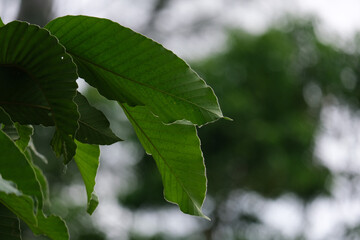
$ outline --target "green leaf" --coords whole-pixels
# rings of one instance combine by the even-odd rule
[[[165,198],[170,202],[178,204],[181,210],[185,213],[208,218],[202,213],[201,208],[205,197],[206,189],[206,183],[205,168],[199,140],[197,135],[195,126],[175,124],[167,125],[163,124],[158,117],[154,116],[146,107],[137,107],[133,108],[124,104],[120,104],[131,122],[140,141],[144,147],[147,153],[152,155],[156,163],[162,177]]]
[[[11,182],[5,180],[0,177],[0,202],[4,205],[14,213],[28,225],[32,231],[36,234],[42,234],[47,236],[54,240],[68,240],[69,236],[66,224],[64,222],[61,218],[56,216],[52,216],[46,217],[41,210],[37,210],[37,214],[35,217],[34,210],[34,204],[32,199],[28,196],[23,194],[17,189],[13,186]]]
[[[36,178],[36,174],[30,162],[26,157],[10,138],[0,129],[0,173],[4,179],[12,181],[16,184],[18,189],[23,193],[27,195],[34,196],[39,202],[39,204],[42,208],[43,195],[40,184]]]
[[[33,168],[37,179],[40,185],[42,194],[43,194],[43,200],[44,202],[49,201],[49,191],[48,182],[42,170],[32,162],[31,163],[33,164],[31,164]]]
[[[66,48],[68,53],[71,54],[78,67],[80,77],[84,78],[89,84],[97,88],[101,94],[109,99],[132,105],[145,105],[164,122],[169,123],[184,119],[196,124],[201,125],[222,117],[217,99],[212,90],[185,62],[159,44],[110,20],[84,16],[65,16],[52,21],[46,26],[60,41]]]
[[[87,211],[91,215],[98,205],[98,201],[97,197],[94,193],[95,179],[97,171],[99,165],[99,161],[100,151],[99,146],[95,145],[84,144],[80,142],[76,141],[77,146],[77,150],[74,159],[78,167],[81,174],[86,187],[87,196],[88,200],[88,206]]]
[[[3,27],[5,25],[2,20],[0,16],[0,27]]]
[[[21,238],[20,223],[18,217],[14,214],[6,207],[4,205],[0,204],[0,239],[3,240],[19,240],[23,239]]]
[[[11,182],[4,180],[0,175],[0,202],[4,205],[29,225],[37,225],[37,220],[34,214],[34,203],[31,197],[22,194],[19,190],[15,188]]]
[[[42,211],[38,211],[36,218],[37,217],[38,224],[37,226],[33,225],[29,225],[30,228],[34,233],[39,235],[42,234],[47,236],[53,240],[67,240],[69,239],[69,235],[67,227],[65,223],[60,217],[52,215],[47,217]]]
[[[85,97],[78,92],[74,100],[78,107],[78,110],[80,114],[79,128],[76,134],[76,139],[84,143],[103,145],[109,145],[122,140],[114,134],[110,128],[110,123],[102,112],[95,108],[90,105]]]
[[[2,129],[2,131],[14,141],[18,140],[20,137],[15,126],[12,124],[10,125],[4,125]]]
[[[63,154],[66,162],[70,161],[75,153],[76,145],[73,141],[78,126],[77,121],[79,117],[76,104],[73,101],[76,91],[77,86],[76,81],[77,77],[76,66],[69,55],[65,51],[64,47],[59,44],[58,40],[45,29],[40,28],[35,25],[30,25],[24,22],[14,21],[0,28],[0,80],[0,105],[10,116],[13,121],[22,124],[42,124],[46,126],[55,125],[56,132],[52,141],[53,148],[57,155]]]
[[[19,136],[19,139],[15,142],[19,149],[23,151],[25,151],[25,150],[29,143],[30,139],[33,134],[33,127],[28,125],[22,125],[18,123],[16,123],[14,124]]]

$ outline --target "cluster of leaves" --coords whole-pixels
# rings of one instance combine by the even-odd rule
[[[111,131],[109,122],[103,113],[89,104],[85,96],[78,92],[76,80],[80,77],[98,90],[101,95],[118,103],[125,112],[146,152],[154,158],[162,178],[165,200],[177,204],[184,213],[205,217],[201,210],[206,191],[206,180],[204,164],[196,127],[223,118],[217,99],[212,90],[186,63],[157,43],[131,30],[109,20],[83,16],[65,16],[52,21],[43,28],[20,21],[11,22],[5,25],[0,20],[0,153],[0,231],[1,239],[21,239],[19,227],[19,219],[23,220],[35,234],[43,234],[53,239],[69,239],[66,225],[60,217],[44,214],[44,205],[49,203],[47,181],[40,168],[35,165],[32,158],[38,154],[32,143],[33,125],[53,126],[56,130],[50,144],[57,156],[62,156],[66,165],[74,159],[84,180],[88,199],[88,213],[92,214],[98,203],[97,197],[94,192],[95,178],[99,162],[99,145],[107,145],[121,140]]]

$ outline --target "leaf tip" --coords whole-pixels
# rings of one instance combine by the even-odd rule
[[[99,203],[99,201],[97,195],[94,193],[91,194],[91,198],[88,202],[87,209],[87,213],[90,215],[94,214],[93,213],[96,209]]]

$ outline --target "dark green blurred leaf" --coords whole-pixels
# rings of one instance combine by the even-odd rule
[[[38,226],[30,225],[29,226],[34,233],[40,235],[40,234],[48,236],[50,239],[57,240],[69,240],[69,235],[67,227],[65,223],[60,217],[51,215],[51,216],[46,217],[42,211],[38,211],[37,216]]]
[[[4,205],[29,225],[37,226],[37,220],[34,214],[34,203],[30,196],[24,195],[18,190],[15,188],[13,183],[5,180],[0,176],[0,203]]]
[[[12,123],[12,121],[10,117],[2,108],[1,106],[0,108],[0,124],[11,125]]]
[[[22,240],[21,236],[20,223],[18,217],[10,211],[10,210],[0,203],[0,239],[3,240]]]
[[[31,196],[35,197],[39,202],[39,206],[42,207],[43,198],[43,194],[41,190],[41,187],[38,181],[34,170],[30,162],[26,157],[15,144],[4,132],[0,130],[0,173],[3,178],[11,181],[15,183],[20,191],[25,194]]]

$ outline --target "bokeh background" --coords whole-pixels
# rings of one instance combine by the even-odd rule
[[[49,179],[52,205],[48,207],[67,221],[73,240],[164,239],[218,240],[227,239],[247,240],[278,239],[294,240],[307,239],[311,240],[360,239],[360,75],[360,37],[357,33],[360,28],[360,2],[355,0],[106,0],[99,1],[80,0],[0,0],[0,15],[5,23],[16,19],[25,20],[42,26],[55,17],[71,14],[80,14],[109,18],[156,40],[186,60],[215,90],[224,113],[235,121],[221,120],[198,129],[207,168],[208,191],[203,210],[213,221],[185,215],[163,199],[161,179],[151,156],[145,155],[132,129],[117,104],[106,100],[79,78],[78,83],[93,105],[103,110],[117,135],[126,141],[101,148],[101,159],[96,188],[100,201],[99,207],[91,217],[86,214],[86,199],[85,188],[74,163],[64,167],[61,160],[56,158],[48,147],[52,128],[36,127],[34,142],[39,152],[49,159],[48,164],[37,161]],[[33,236],[29,230],[24,230],[24,239],[46,239]]]

